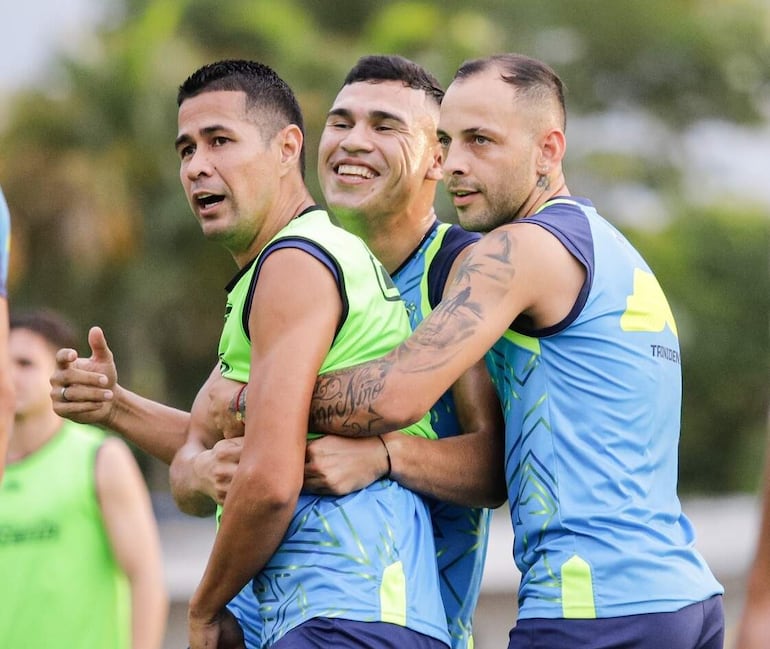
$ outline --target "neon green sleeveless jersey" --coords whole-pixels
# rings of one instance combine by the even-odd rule
[[[270,646],[302,623],[315,617],[364,622],[384,622],[404,627],[415,633],[430,636],[449,645],[446,618],[441,600],[430,516],[424,500],[390,479],[381,479],[365,488],[343,497],[320,496],[302,492],[283,541],[252,583],[262,624],[262,646]],[[312,208],[290,222],[230,284],[226,320],[219,347],[223,375],[243,382],[249,379],[250,346],[247,333],[248,311],[261,263],[270,251],[283,247],[299,248],[314,256],[336,276],[343,303],[343,313],[335,339],[320,371],[327,372],[383,356],[411,333],[406,310],[391,280],[361,239],[333,225],[324,211]],[[414,435],[435,438],[427,416],[407,431]]]
[[[18,462],[8,465],[0,490],[0,644],[10,649],[53,647],[70,647],[80,649],[127,649],[130,644],[130,602],[127,580],[115,561],[103,523],[95,487],[95,457],[105,437],[98,429],[65,420],[61,430],[42,448]]]
[[[319,247],[334,267],[343,303],[342,322],[331,348],[320,370],[321,374],[381,357],[401,343],[411,332],[407,314],[399,293],[386,271],[360,238],[332,224],[324,210],[315,209],[305,212],[287,224],[252,263],[243,268],[228,286],[228,298],[223,331],[220,341],[219,354],[223,376],[241,382],[248,382],[250,362],[250,342],[247,331],[250,300],[265,252],[281,247],[293,247],[303,249],[317,257]],[[409,434],[435,439],[436,435],[430,426],[430,418],[427,414],[422,420],[404,430]]]

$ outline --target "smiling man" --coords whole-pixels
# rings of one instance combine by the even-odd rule
[[[438,220],[433,206],[441,171],[441,152],[436,133],[443,91],[434,77],[420,65],[396,55],[363,56],[349,72],[328,114],[319,145],[319,175],[325,199],[337,220],[347,230],[361,236],[390,273],[406,305],[412,327],[416,327],[440,299],[478,235]],[[504,502],[502,415],[484,362],[472,366],[431,408],[431,422],[441,440],[437,442],[395,432],[381,436],[390,453],[384,457],[378,439],[352,440],[329,435],[309,445],[305,487],[338,493],[361,487],[386,472],[401,484],[427,496],[435,538],[442,597],[453,649],[473,647],[473,616],[478,599],[487,546],[490,510]]]

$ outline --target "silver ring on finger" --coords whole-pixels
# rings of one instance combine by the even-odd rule
[[[63,386],[61,389],[60,393],[60,397],[63,402],[69,402],[69,400],[66,395],[66,390],[68,386]]]

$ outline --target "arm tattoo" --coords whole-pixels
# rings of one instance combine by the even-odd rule
[[[489,305],[503,301],[516,272],[514,250],[517,242],[510,230],[506,228],[487,234],[488,250],[483,254],[474,255],[474,250],[461,265],[446,296],[435,309],[400,346],[383,358],[350,368],[346,368],[320,376],[316,382],[311,405],[310,430],[354,437],[368,436],[390,431],[394,428],[378,411],[377,404],[394,366],[403,374],[429,372],[440,368],[447,364],[464,344],[475,335]],[[474,299],[474,287],[485,297]]]
[[[363,364],[319,376],[316,382],[311,404],[310,419],[310,431],[341,434],[350,437],[361,437],[387,432],[391,429],[383,426],[385,423],[372,406],[382,390],[386,376],[393,363],[386,357]]]

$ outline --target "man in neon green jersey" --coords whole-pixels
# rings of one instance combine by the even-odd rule
[[[338,222],[347,230],[360,236],[381,260],[398,288],[414,327],[439,300],[447,284],[478,235],[437,220],[433,205],[440,174],[441,150],[435,133],[443,91],[434,76],[417,64],[396,55],[363,56],[348,73],[330,109],[319,146],[319,175],[324,195]],[[436,545],[442,597],[453,649],[473,647],[472,618],[478,598],[487,545],[489,510],[479,506],[485,504],[496,506],[504,501],[501,412],[483,361],[469,370],[431,410],[431,421],[441,443],[394,432],[379,438],[352,440],[330,435],[308,444],[304,488],[310,491],[343,495],[364,487],[385,474],[428,498]],[[211,400],[215,427],[228,430],[233,418],[226,405],[249,389],[230,385],[219,400]]]
[[[226,246],[241,269],[228,287],[228,315],[220,344],[220,362],[211,381],[221,373],[243,382],[251,373],[271,378],[249,393],[249,406],[265,415],[247,420],[242,457],[227,496],[209,565],[190,604],[190,647],[216,646],[225,627],[224,606],[254,574],[264,622],[263,644],[276,647],[319,646],[313,639],[320,631],[324,646],[385,647],[393,643],[414,647],[444,647],[448,639],[438,588],[430,523],[425,504],[413,493],[386,479],[345,498],[301,496],[309,400],[318,373],[355,363],[403,340],[410,330],[406,313],[388,277],[359,239],[334,226],[312,200],[302,180],[302,118],[291,91],[268,67],[249,62],[228,61],[201,68],[180,89],[178,152],[181,160],[180,179],[205,236]],[[190,429],[190,441],[174,459],[171,475],[177,501],[187,510],[197,510],[198,494],[188,492],[187,472],[198,456],[203,438],[210,447],[217,431]],[[121,395],[118,400],[132,417],[148,403]],[[191,422],[207,403],[206,385],[193,406]],[[426,417],[411,433],[434,437]],[[175,428],[179,417],[168,413],[160,429]],[[120,426],[126,412],[118,412],[109,424]]]

